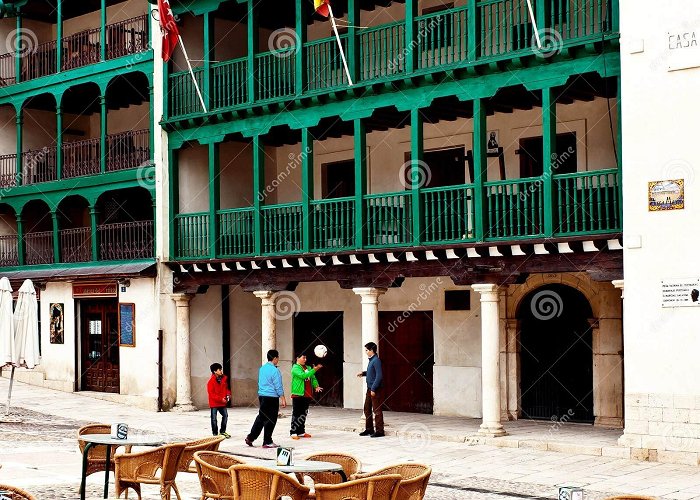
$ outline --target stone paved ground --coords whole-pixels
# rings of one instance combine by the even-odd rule
[[[354,429],[360,415],[360,411],[312,409],[308,427],[314,438],[295,442],[287,437],[289,418],[280,419],[275,435],[277,443],[296,446],[298,456],[320,451],[346,451],[362,459],[364,470],[372,470],[391,463],[413,460],[430,464],[434,471],[426,498],[447,500],[458,499],[506,499],[556,498],[558,486],[563,484],[584,486],[588,499],[595,500],[617,493],[637,493],[677,500],[700,499],[700,475],[697,467],[634,461],[614,457],[544,451],[532,448],[495,447],[471,442],[444,441],[433,431],[430,419],[423,416],[410,420],[411,416],[391,415],[393,429],[400,429],[407,426],[421,431],[378,439],[362,438],[340,426],[333,429],[329,422],[334,418],[351,422],[349,427]],[[200,437],[207,433],[208,413],[204,411],[182,414],[171,412],[155,413],[88,397],[17,384],[13,398],[13,413],[22,423],[0,423],[0,482],[22,487],[32,492],[39,499],[76,499],[81,463],[75,436],[78,428],[88,422],[128,422],[131,432],[156,434],[168,440]],[[234,437],[224,442],[222,449],[238,455],[271,458],[275,451],[247,447],[242,441],[256,413],[253,408],[235,408],[230,411],[229,431]],[[199,498],[196,476],[185,474],[177,479],[185,499]],[[440,433],[457,431],[465,424],[459,419],[435,418]],[[592,435],[583,430],[573,446],[598,445],[607,438],[604,434]],[[103,475],[95,474],[88,479],[88,498],[101,498]],[[144,487],[144,499],[158,498],[156,487]],[[0,394],[6,393],[8,383],[0,379]],[[566,430],[576,438],[576,426]]]

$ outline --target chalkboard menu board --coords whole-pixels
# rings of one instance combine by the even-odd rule
[[[135,347],[135,304],[131,303],[119,303],[119,342],[120,346],[126,346]]]

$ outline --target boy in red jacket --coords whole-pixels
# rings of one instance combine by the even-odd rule
[[[228,387],[227,377],[223,373],[222,365],[218,363],[214,363],[210,367],[212,375],[207,384],[207,388],[210,410],[212,432],[214,436],[221,435],[227,438],[231,437],[226,431],[227,422],[228,418],[227,405],[230,399],[231,393]],[[222,415],[220,433],[218,432],[217,419],[217,412]]]

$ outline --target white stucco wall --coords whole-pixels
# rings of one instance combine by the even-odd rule
[[[45,375],[46,383],[53,387],[60,388],[64,390],[73,390],[76,377],[75,354],[79,341],[79,337],[76,333],[76,308],[75,301],[72,297],[72,283],[48,282],[45,290],[40,291],[40,298],[41,330],[40,334],[42,355],[40,369]],[[64,307],[64,344],[51,344],[49,330],[50,303],[62,303]]]
[[[697,368],[697,353],[700,349],[697,325],[700,320],[700,310],[695,307],[661,308],[661,281],[675,278],[699,278],[700,272],[696,249],[700,243],[696,227],[700,212],[700,184],[697,179],[700,156],[697,146],[697,118],[700,114],[697,90],[700,79],[700,52],[697,46],[669,51],[669,34],[693,33],[697,41],[700,37],[700,20],[697,3],[691,0],[668,0],[660,10],[659,4],[650,0],[621,0],[622,111],[624,196],[625,265],[624,314],[625,382],[625,435],[629,444],[642,449],[658,449],[659,459],[664,451],[690,453],[690,462],[697,464],[700,447],[700,379]],[[648,181],[685,179],[685,206],[683,210],[655,212],[648,211]],[[678,63],[685,58],[692,67],[669,72],[669,66]]]
[[[190,303],[190,326],[191,350],[190,354],[191,364],[192,399],[196,407],[203,408],[208,408],[208,400],[206,388],[206,384],[211,375],[209,367],[214,362],[222,363],[222,325],[221,302],[221,286],[210,286],[205,294],[196,294]]]

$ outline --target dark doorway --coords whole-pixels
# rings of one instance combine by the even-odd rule
[[[384,406],[386,410],[432,414],[433,410],[433,367],[434,363],[433,320],[432,311],[415,311],[411,313],[397,312],[379,312],[380,339],[378,349],[382,363],[386,398]]]
[[[548,285],[534,291],[524,299],[518,313],[520,321],[521,397],[521,411],[524,418],[592,423],[594,419],[593,408],[593,368],[592,331],[588,321],[592,316],[592,310],[586,298],[575,289],[562,285]]]
[[[429,175],[424,179],[419,177],[419,181],[425,181],[421,187],[430,188],[453,186],[465,184],[465,168],[466,162],[465,149],[463,146],[453,148],[430,150],[424,152],[423,159],[429,170]],[[406,168],[404,172],[404,184],[409,190],[411,185],[411,168]],[[410,162],[411,158],[410,152],[404,153],[404,159],[406,163]]]
[[[355,195],[355,183],[354,160],[347,160],[330,163],[322,164],[322,195],[323,199],[332,199],[337,198],[350,197]]]
[[[297,314],[294,319],[293,328],[295,357],[298,352],[307,353],[307,362],[312,365],[320,363],[324,366],[318,373],[317,378],[320,386],[324,388],[324,392],[315,394],[315,403],[322,406],[343,407],[343,364],[344,360],[343,341],[343,312],[308,312]],[[328,352],[327,356],[321,360],[314,355],[314,347],[320,344],[326,345]]]
[[[520,159],[520,178],[538,177],[543,174],[543,136],[520,139],[518,154]],[[575,133],[563,133],[556,136],[556,157],[552,162],[552,169],[554,174],[576,173],[577,169],[577,145]]]
[[[80,380],[80,390],[116,393],[120,393],[119,366],[118,319],[116,300],[80,300],[81,361],[82,373]]]

